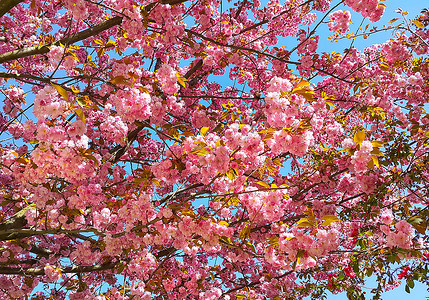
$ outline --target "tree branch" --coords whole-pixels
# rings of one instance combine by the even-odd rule
[[[60,268],[60,273],[83,273],[94,272],[112,269],[119,264],[118,260],[117,262],[112,262],[98,265],[90,266],[77,266]],[[28,269],[8,267],[0,267],[0,274],[5,274],[10,275],[14,274],[19,275],[27,275],[36,276],[45,275],[45,272],[43,268],[28,268]]]
[[[0,64],[6,62],[29,56],[42,54],[50,52],[50,46],[63,44],[64,45],[69,45],[85,39],[89,37],[94,36],[121,23],[124,18],[117,16],[108,20],[93,27],[89,28],[53,43],[37,46],[29,47],[8,52],[4,53],[0,55]]]
[[[264,52],[260,51],[254,49],[236,45],[225,44],[221,42],[219,42],[211,38],[207,37],[200,33],[187,29],[184,30],[189,34],[194,35],[198,37],[203,40],[210,42],[219,46],[226,47],[238,50],[247,51],[257,54],[272,58],[273,59],[278,60],[285,63],[297,65],[300,65],[300,63],[283,59],[275,56],[269,53]]]
[[[96,230],[92,228],[77,230],[50,229],[44,230],[38,230],[23,228],[13,228],[8,230],[0,231],[0,241],[5,241],[24,238],[29,237],[41,235],[58,234],[68,234],[89,233],[93,233],[101,236],[105,236],[105,234]]]
[[[0,72],[0,77],[3,78],[12,78],[18,80],[27,79],[34,80],[46,83],[51,84],[52,81],[50,79],[46,78],[39,77],[27,74],[16,74],[12,73]],[[30,81],[24,81],[27,83]],[[1,58],[1,54],[0,56]]]
[[[28,206],[22,209],[6,220],[4,222],[0,223],[0,236],[4,234],[4,232],[11,230],[23,228],[27,223],[27,221],[25,217],[27,210],[33,208],[33,206],[29,205]]]

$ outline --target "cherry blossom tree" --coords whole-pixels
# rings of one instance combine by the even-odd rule
[[[375,277],[379,285],[368,293],[375,299],[404,280],[409,292],[416,280],[428,284],[428,247],[429,117],[428,110],[429,88],[429,11],[413,19],[404,10],[385,27],[375,28],[370,23],[380,20],[386,6],[380,0],[271,0],[264,4],[256,0],[217,1],[213,0],[2,0],[0,4],[0,92],[4,100],[0,116],[1,143],[0,150],[0,299],[281,299],[324,298],[327,292],[347,292],[349,299],[365,299],[362,287],[366,277]],[[348,41],[348,48],[325,53],[318,50],[320,31],[331,30],[330,41]],[[354,40],[370,39],[379,31],[393,33],[387,42],[362,49],[354,47]]]

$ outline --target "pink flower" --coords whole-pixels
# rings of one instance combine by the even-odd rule
[[[48,277],[51,282],[59,280],[61,277],[62,276],[61,273],[60,269],[50,265],[46,265],[44,268],[45,275],[48,276]]]
[[[407,266],[403,268],[398,275],[398,279],[402,279],[408,277],[409,274],[407,273],[412,270],[411,269],[409,266]]]
[[[411,224],[410,224],[406,221],[405,220],[401,220],[395,224],[395,228],[400,232],[406,233],[407,234],[411,234],[413,231]]]
[[[267,89],[267,92],[274,92],[289,91],[292,89],[292,85],[288,79],[286,79],[279,77],[274,77],[269,81],[269,85]]]
[[[373,149],[371,142],[367,141],[363,141],[360,149],[354,153],[352,157],[351,158],[351,162],[354,167],[354,171],[359,174],[359,173],[363,173],[367,171],[367,166],[368,162],[372,159],[372,155],[371,152]]]
[[[381,211],[381,215],[380,215],[384,223],[389,225],[392,224],[393,220],[393,215],[391,209],[385,208],[382,210]]]
[[[328,23],[329,29],[330,31],[335,32],[344,33],[348,31],[349,31],[349,25],[351,22],[351,15],[349,11],[344,10],[344,11],[339,10],[330,14],[329,17],[330,22]]]

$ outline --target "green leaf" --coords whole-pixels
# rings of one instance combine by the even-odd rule
[[[84,97],[77,97],[76,100],[79,105],[80,106],[82,107],[86,106],[86,102]]]
[[[414,281],[413,280],[409,278],[406,282],[407,282],[407,286],[411,287],[409,288],[414,288],[415,284],[414,286]]]
[[[378,149],[380,148],[375,147],[371,153],[372,154],[378,156],[384,156],[384,154]]]
[[[426,233],[427,226],[427,222],[426,222],[421,218],[417,216],[414,216],[407,220],[419,233],[424,234]]]
[[[412,225],[419,233],[424,234],[426,233],[427,225],[426,223],[421,223],[423,224],[416,224]]]
[[[408,220],[408,224],[409,223],[412,225],[420,224],[423,223],[424,220],[422,218],[415,216],[413,217],[412,217]]]

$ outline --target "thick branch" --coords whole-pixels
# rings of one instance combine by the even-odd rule
[[[117,16],[95,26],[82,31],[60,40],[54,43],[47,44],[39,46],[29,47],[8,52],[4,53],[0,55],[0,64],[6,62],[29,56],[47,53],[50,51],[50,46],[55,45],[63,44],[64,45],[69,45],[85,39],[89,37],[97,35],[101,32],[111,28],[117,25],[121,24],[123,18],[118,16]]]
[[[44,230],[38,230],[23,228],[14,228],[8,230],[0,231],[0,241],[5,241],[35,236],[55,234],[68,234],[89,233],[93,233],[101,236],[105,236],[105,233],[100,232],[93,228],[77,230],[50,229]]]
[[[26,74],[16,74],[12,73],[0,72],[0,78],[12,78],[18,80],[27,79],[34,80],[50,84],[52,81],[49,79]],[[28,83],[30,81],[24,81]],[[1,58],[1,54],[0,56]]]
[[[8,230],[20,229],[24,227],[27,223],[27,221],[25,217],[27,210],[32,208],[31,204],[16,213],[11,217],[0,224],[0,236],[5,232],[10,231]]]
[[[120,263],[118,262],[112,262],[104,264],[91,266],[77,266],[60,268],[60,273],[84,273],[102,271],[112,269]],[[29,269],[6,267],[0,267],[0,274],[5,274],[9,275],[13,274],[20,275],[33,275],[31,276],[45,275],[45,272],[43,268],[27,268]]]
[[[1,0],[0,3],[0,18],[8,12],[15,6],[24,1],[25,0]]]
[[[49,256],[54,254],[54,252],[48,249],[38,247],[34,245],[32,245],[29,251],[35,254],[37,254],[43,257],[48,258]]]

